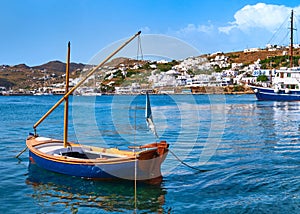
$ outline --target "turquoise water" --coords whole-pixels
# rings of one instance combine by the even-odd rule
[[[13,157],[25,147],[25,140],[33,125],[60,97],[56,96],[0,97],[0,114],[1,126],[0,139],[1,147],[0,151],[1,159],[0,172],[2,177],[0,183],[1,213],[134,213],[188,213],[192,212],[197,213],[300,213],[300,140],[300,102],[258,102],[253,95],[194,95],[156,95],[151,97],[152,111],[159,137],[169,142],[171,151],[186,163],[203,171],[194,170],[183,165],[170,153],[162,166],[164,178],[160,185],[137,184],[137,204],[135,210],[134,185],[133,181],[102,182],[70,177],[46,171],[34,165],[29,165],[27,151],[17,159]],[[96,99],[91,97],[75,97],[71,98],[69,139],[73,141],[101,146],[125,148],[130,145],[147,143],[155,141],[152,133],[148,131],[144,117],[145,96],[101,96]],[[63,115],[63,107],[59,107],[37,129],[38,135],[62,139]]]

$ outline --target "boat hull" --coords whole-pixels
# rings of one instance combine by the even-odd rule
[[[69,143],[69,148],[63,148],[63,142],[51,139],[41,140],[37,141],[35,137],[31,137],[26,142],[29,149],[29,159],[33,165],[34,164],[47,170],[67,175],[90,179],[114,179],[141,180],[146,181],[157,180],[161,178],[161,165],[167,156],[168,150],[167,148],[153,148],[137,152],[128,151],[124,151],[116,149],[109,149],[94,147],[81,146],[81,145]],[[65,154],[71,147],[73,152],[69,152],[69,156]],[[78,151],[82,151],[79,158]],[[100,157],[96,159],[95,154]],[[74,154],[78,154],[75,157]]]
[[[33,152],[29,151],[29,158],[32,164],[37,164],[38,166],[47,170],[59,173],[78,177],[94,179],[96,178],[109,179],[115,178],[115,177],[105,172],[95,165],[79,164],[74,164],[66,163],[50,160],[48,160],[33,153]]]
[[[252,90],[253,89],[258,100],[263,101],[300,101],[300,90],[289,90],[289,93],[287,93],[283,90],[279,90],[278,92],[275,92],[273,88],[259,87],[251,86]]]

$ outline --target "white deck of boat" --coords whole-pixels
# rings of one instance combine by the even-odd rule
[[[40,142],[45,141],[49,141],[54,140],[52,138],[42,137],[36,137],[35,140]]]
[[[50,143],[48,144],[43,144],[35,147],[35,148],[44,153],[49,154],[53,154],[53,151],[60,150],[58,149],[63,149],[64,147],[62,143]],[[82,149],[83,151],[92,154],[96,154],[100,156],[98,157],[102,157],[102,155],[107,157],[114,158],[122,158],[127,157],[126,155],[116,154],[112,154],[104,152],[102,152],[88,151],[83,148]],[[57,155],[59,155],[58,153]]]
[[[64,148],[63,144],[61,143],[52,143],[50,144],[45,144],[38,146],[35,147],[35,148],[44,153],[48,154],[55,150]]]

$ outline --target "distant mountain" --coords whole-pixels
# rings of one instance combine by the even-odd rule
[[[51,85],[51,84],[64,81],[62,75],[65,74],[66,67],[66,63],[58,61],[51,61],[41,65],[31,67],[24,64],[12,65],[14,66],[4,65],[0,66],[0,87],[4,87],[7,89],[11,88],[18,89],[30,89],[34,88],[35,89],[44,86]],[[80,73],[86,65],[81,63],[70,63],[70,78],[74,78],[78,77]]]
[[[46,70],[49,72],[52,72],[57,73],[55,72],[61,73],[65,73],[66,69],[66,63],[61,62],[57,60],[55,61],[51,61],[47,63],[37,66],[32,67],[33,69]],[[85,67],[85,64],[79,63],[70,63],[70,71],[73,71],[79,69],[81,70],[82,69]]]
[[[18,65],[12,66],[12,68],[19,69],[30,69],[30,67],[25,64],[20,64]]]

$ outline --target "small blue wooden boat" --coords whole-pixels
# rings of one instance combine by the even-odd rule
[[[113,179],[146,180],[157,180],[161,179],[161,165],[168,153],[168,144],[164,141],[136,147],[133,147],[134,151],[123,151],[116,148],[102,148],[90,146],[85,146],[78,144],[69,142],[65,148],[63,141],[44,137],[41,137],[30,135],[26,141],[26,144],[29,150],[29,158],[31,163],[51,171],[68,175],[91,179]]]
[[[132,150],[121,150],[114,148],[102,148],[84,145],[68,142],[67,138],[68,132],[68,96],[72,93],[106,62],[133,39],[141,33],[138,32],[96,67],[72,89],[68,90],[69,84],[70,42],[68,46],[68,51],[66,71],[66,93],[34,126],[34,133],[29,136],[26,141],[26,145],[29,150],[29,156],[30,162],[50,171],[89,179],[119,179],[140,180],[154,182],[161,181],[161,165],[165,159],[168,153],[168,145],[166,141],[162,141],[140,146],[128,147]],[[64,125],[64,139],[60,140],[39,136],[36,132],[37,126],[57,107],[64,101],[65,102]],[[150,127],[154,128],[150,105],[149,95],[147,93],[146,98],[147,105],[146,110],[146,119]]]

